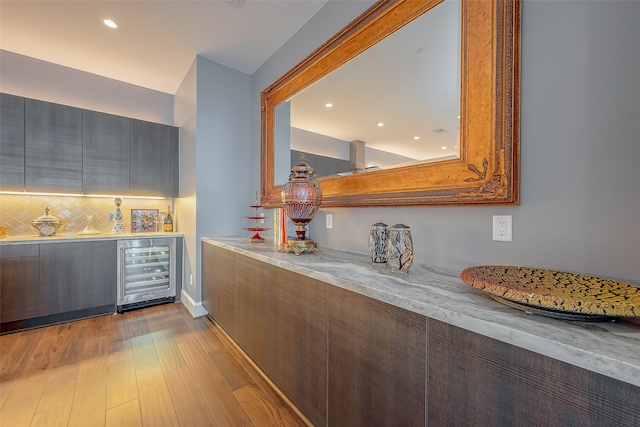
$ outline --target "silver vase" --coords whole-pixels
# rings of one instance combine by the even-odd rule
[[[370,230],[368,247],[373,265],[377,267],[386,267],[388,258],[388,242],[389,230],[387,224],[379,222],[372,225]]]
[[[413,260],[413,247],[410,229],[409,227],[403,224],[397,224],[390,227],[389,233],[388,250],[388,264],[392,272],[397,272],[408,273],[408,272]]]

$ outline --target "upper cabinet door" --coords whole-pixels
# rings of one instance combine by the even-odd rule
[[[129,169],[130,185],[130,194],[142,196],[161,196],[165,197],[169,196],[170,180],[169,144],[170,126],[158,124],[132,119],[130,123],[130,145],[129,149],[130,157]]]
[[[179,127],[169,127],[169,153],[170,175],[170,180],[169,197],[173,198],[177,198],[180,196],[179,191],[179,169],[180,165],[179,138]]]
[[[123,117],[93,111],[83,110],[83,194],[104,194],[129,195],[129,141],[130,119]]]
[[[25,187],[27,191],[78,193],[82,193],[82,109],[30,99],[25,99]]]
[[[7,191],[24,191],[24,98],[6,94],[0,94],[0,190]]]

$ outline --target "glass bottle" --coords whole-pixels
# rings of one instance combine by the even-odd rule
[[[170,205],[169,204],[167,208],[167,212],[163,225],[163,230],[166,232],[172,232],[173,230],[173,221],[171,213]]]

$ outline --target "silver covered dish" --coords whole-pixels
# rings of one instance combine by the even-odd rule
[[[38,232],[40,236],[53,236],[57,231],[63,227],[63,225],[60,220],[56,217],[49,214],[50,208],[45,206],[45,215],[39,217],[32,222],[31,226]]]

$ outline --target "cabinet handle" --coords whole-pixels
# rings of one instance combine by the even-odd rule
[[[125,264],[126,266],[125,252],[126,248],[122,247],[120,249],[120,262],[121,260],[119,273],[120,275],[120,291],[119,293],[120,301],[124,300],[125,294]]]

